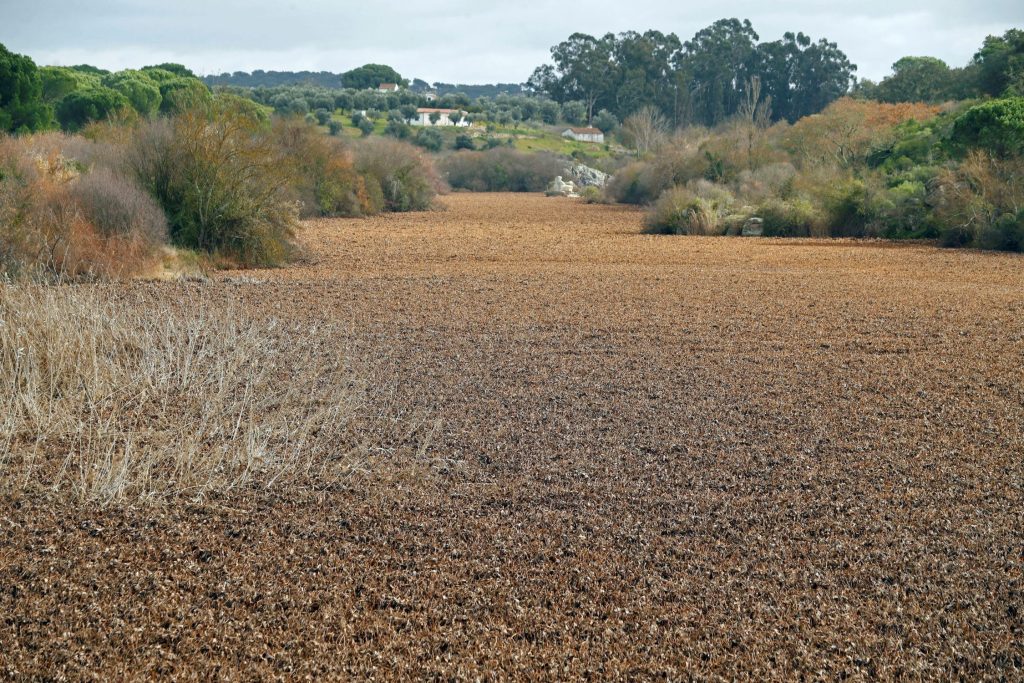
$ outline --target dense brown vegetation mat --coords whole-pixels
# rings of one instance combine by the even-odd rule
[[[525,196],[452,195],[444,212],[311,223],[305,233],[309,260],[289,269],[220,276],[209,283],[124,285],[156,298],[193,294],[236,301],[254,317],[335,324],[324,328],[370,382],[368,401],[380,445],[349,481],[319,492],[295,487],[170,505],[85,507],[54,497],[11,495],[0,506],[0,678],[302,678],[599,678],[1020,679],[1024,674],[1024,425],[1024,259],[1013,256],[880,243],[643,236],[635,211]]]

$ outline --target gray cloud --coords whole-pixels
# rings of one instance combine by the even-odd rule
[[[405,76],[445,82],[519,82],[548,57],[549,47],[576,31],[598,34],[653,28],[687,38],[716,19],[726,17],[750,18],[763,40],[774,40],[790,29],[835,41],[859,67],[859,76],[877,79],[888,73],[891,63],[904,55],[933,55],[955,66],[966,63],[986,36],[1024,25],[1024,5],[1018,1],[956,2],[945,0],[894,3],[881,0],[773,3],[735,0],[697,5],[664,0],[636,3],[602,0],[577,4],[543,0],[523,5],[509,2],[477,6],[466,1],[440,0],[414,4],[392,0],[274,2],[231,0],[179,0],[175,2],[42,0],[33,3],[0,0],[0,42],[45,64],[92,63],[112,70],[164,61],[179,61],[202,73],[255,69],[343,71],[369,61],[392,64]]]

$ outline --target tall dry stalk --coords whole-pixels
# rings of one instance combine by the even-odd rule
[[[294,480],[321,481],[344,475],[354,459],[350,425],[358,395],[341,359],[317,342],[321,329],[284,329],[279,323],[259,324],[228,308],[197,302],[176,309],[167,304],[118,302],[113,293],[98,288],[0,285],[0,486],[9,490],[53,490],[96,502],[190,496]]]

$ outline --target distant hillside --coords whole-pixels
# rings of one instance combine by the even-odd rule
[[[325,71],[318,72],[306,71],[270,71],[256,70],[251,73],[243,72],[226,73],[206,76],[201,79],[209,86],[269,87],[297,85],[306,85],[331,89],[343,89],[343,75]],[[515,95],[524,92],[522,84],[506,83],[473,85],[471,84],[429,83],[421,79],[413,79],[411,86],[412,90],[418,92],[436,90],[439,95],[454,93],[464,93],[471,99],[482,97],[494,97],[501,94]]]
[[[523,93],[525,88],[520,84],[505,83],[476,85],[466,84],[435,83],[434,87],[439,95],[455,93],[462,93],[466,95],[471,99],[475,99],[481,97],[494,97],[501,94],[505,94],[514,95]]]
[[[305,71],[270,71],[256,70],[251,73],[238,71],[233,73],[205,76],[202,80],[209,86],[225,85],[245,87],[256,87],[263,86],[268,87],[292,85],[310,85],[333,89],[341,89],[343,85],[341,74],[323,71],[319,72]]]

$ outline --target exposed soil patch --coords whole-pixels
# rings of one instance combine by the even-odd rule
[[[221,275],[209,283],[127,283],[133,301],[193,294],[236,301],[255,318],[323,322],[369,383],[366,428],[378,430],[378,452],[350,482],[321,492],[289,488],[166,507],[82,509],[59,498],[9,497],[0,501],[0,678],[236,678],[617,678],[836,679],[841,678],[1018,679],[1024,671],[1024,258],[870,242],[640,236],[640,213],[533,196],[454,194],[443,212],[310,222],[304,234],[308,261],[288,269]]]

